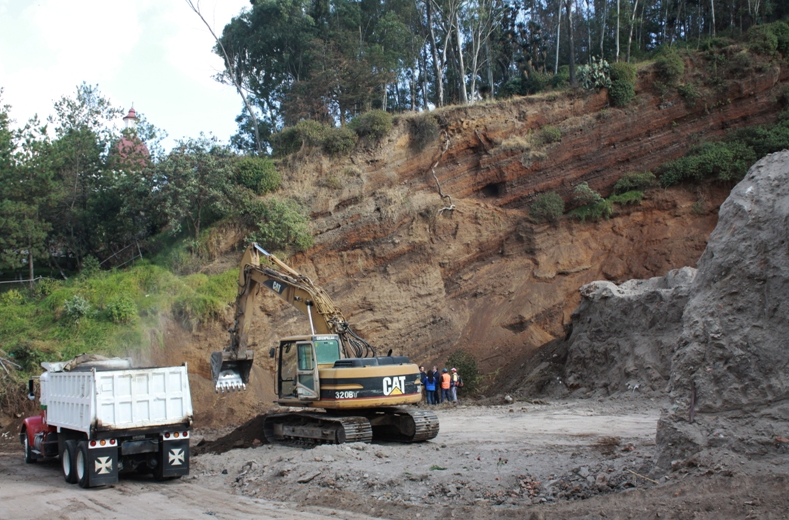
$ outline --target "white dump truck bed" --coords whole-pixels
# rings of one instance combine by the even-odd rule
[[[132,429],[172,425],[190,425],[193,413],[186,366],[113,370],[84,370],[45,372],[41,378],[41,404],[47,408],[47,421],[49,425],[89,433],[94,429],[99,430]]]

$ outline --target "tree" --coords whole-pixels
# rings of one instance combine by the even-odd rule
[[[42,218],[40,207],[47,201],[50,190],[48,171],[42,171],[34,166],[32,149],[37,140],[26,140],[24,150],[17,151],[18,145],[17,139],[29,138],[32,126],[27,126],[24,132],[13,132],[10,127],[10,106],[0,104],[0,266],[6,266],[12,269],[18,269],[26,263],[31,286],[35,277],[34,267],[36,259],[47,254],[46,239],[52,226]],[[24,152],[30,152],[29,156]]]
[[[204,226],[231,212],[233,207],[232,193],[233,165],[235,157],[227,147],[220,145],[216,139],[201,134],[199,138],[180,141],[172,151],[156,165],[156,183],[160,188],[159,204],[171,233],[176,233],[185,227],[193,238],[197,238]]]

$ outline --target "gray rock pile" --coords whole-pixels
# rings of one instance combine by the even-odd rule
[[[658,424],[658,464],[665,469],[723,448],[742,454],[757,456],[784,449],[789,433],[789,248],[789,150],[767,156],[754,165],[720,208],[718,224],[695,270],[689,267],[670,272],[667,276],[643,281],[633,280],[618,286],[609,282],[594,282],[581,288],[583,300],[573,316],[573,332],[569,339],[564,378],[569,390],[584,395],[632,392],[670,394],[671,405]]]
[[[696,272],[692,267],[670,271],[666,276],[643,280],[631,280],[620,285],[605,281],[592,282],[581,288],[582,302],[572,316],[573,330],[571,335],[564,375],[567,388],[581,396],[593,392],[608,395],[625,392],[647,394],[667,391],[671,361],[681,329],[681,319]]]
[[[780,448],[780,439],[789,436],[789,262],[789,150],[766,156],[753,166],[720,208],[719,221],[698,264],[698,271],[682,316],[682,332],[671,366],[670,392],[672,407],[657,425],[661,467],[669,465],[672,459],[686,458],[701,450],[723,447],[751,455],[765,454]]]

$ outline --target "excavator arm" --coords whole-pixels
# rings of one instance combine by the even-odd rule
[[[248,349],[249,328],[254,319],[255,301],[262,287],[266,287],[310,318],[311,334],[337,334],[340,338],[344,358],[375,356],[375,351],[368,343],[353,332],[344,316],[324,290],[254,242],[246,250],[241,260],[240,267],[234,326],[230,330],[230,344],[222,351],[212,353],[211,358],[212,377],[217,391],[246,389],[255,353]],[[261,254],[266,258],[271,266],[261,266]]]

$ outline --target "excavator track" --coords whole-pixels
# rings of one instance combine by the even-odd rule
[[[381,408],[366,411],[358,415],[335,415],[326,413],[294,412],[268,415],[264,421],[264,434],[268,442],[308,448],[323,444],[336,444],[360,442],[369,443],[373,440],[381,440],[401,442],[421,442],[435,438],[439,431],[439,422],[435,413],[427,410],[411,410],[403,408]]]
[[[373,433],[371,425],[367,418],[358,416],[333,416],[322,413],[294,412],[268,415],[264,421],[264,434],[269,442],[283,444],[295,444],[305,447],[310,447],[322,444],[336,444],[360,442],[367,443],[372,441]]]
[[[433,411],[401,408],[380,408],[369,412],[365,414],[372,425],[374,440],[386,440],[402,442],[421,442],[435,438],[439,432],[439,420]]]

